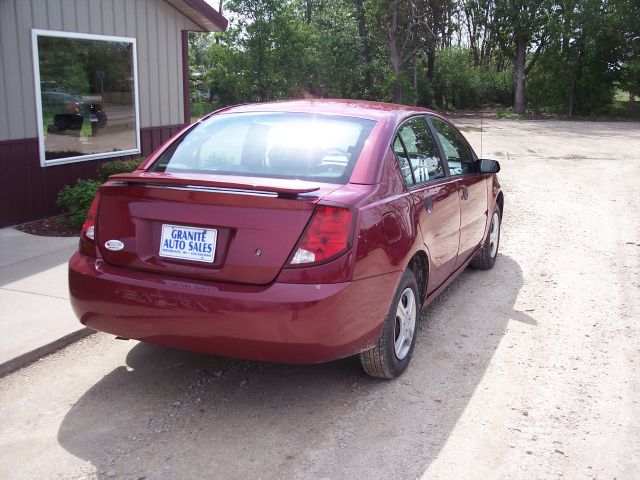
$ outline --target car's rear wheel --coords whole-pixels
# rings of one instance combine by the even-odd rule
[[[69,128],[70,124],[69,115],[67,114],[56,114],[54,117],[53,124],[55,127],[54,131],[60,131],[60,132],[64,131]]]
[[[97,125],[100,129],[101,128],[105,127],[107,123],[107,117],[106,113],[102,112],[97,114],[97,120],[98,118]]]
[[[481,249],[474,259],[471,263],[471,266],[478,269],[487,270],[492,268],[495,264],[497,256],[500,238],[500,232],[501,218],[499,206],[496,205],[492,216],[488,234]]]
[[[416,327],[420,312],[420,298],[417,282],[412,271],[408,268],[403,274],[395,294],[383,328],[382,334],[376,346],[360,354],[360,359],[363,370],[369,375],[378,378],[391,379],[400,375],[407,367],[410,361],[416,340]]]

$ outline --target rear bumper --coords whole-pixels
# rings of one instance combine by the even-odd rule
[[[80,321],[90,328],[128,338],[194,351],[249,359],[290,363],[313,363],[329,361],[357,353],[376,344],[396,285],[402,272],[396,272],[355,281],[333,284],[298,284],[274,283],[267,286],[253,286],[191,280],[178,277],[172,277],[114,267],[99,259],[92,258],[76,253],[69,262],[69,281],[71,304]]]

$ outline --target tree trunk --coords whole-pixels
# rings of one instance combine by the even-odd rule
[[[475,23],[475,18],[473,25],[470,16],[469,10],[465,8],[466,20],[466,24],[468,32],[469,40],[469,45],[472,55],[475,67],[477,67],[480,61],[477,43],[477,26]]]
[[[393,103],[400,104],[402,104],[403,92],[401,80],[401,78],[397,76],[394,88]]]
[[[413,98],[412,105],[415,106],[418,104],[418,65],[417,67],[418,60],[416,55],[413,60],[412,67],[412,80],[414,92],[413,93]]]
[[[359,35],[362,45],[361,50],[361,54],[364,63],[363,90],[363,97],[370,100],[373,87],[373,78],[371,66],[372,57],[371,52],[369,36],[366,26],[366,20],[364,4],[364,0],[353,0],[357,13]]]
[[[397,23],[398,13],[395,9],[392,14],[392,18],[390,24],[387,28],[387,32],[389,51],[390,61],[393,73],[395,74],[395,82],[393,99],[393,103],[402,103],[402,79],[401,77],[403,64],[402,60],[401,53],[398,49],[397,40]]]
[[[573,114],[575,98],[576,76],[575,71],[573,71],[571,75],[570,96],[569,95],[568,117],[572,118]]]
[[[305,11],[305,18],[306,24],[310,24],[312,20],[312,9],[311,0],[306,0]]]
[[[429,96],[427,99],[427,106],[434,107],[438,103],[440,99],[436,98],[435,88],[434,88],[433,84],[435,68],[435,59],[436,53],[435,48],[427,48],[427,71],[426,75],[429,82],[430,87],[429,92]]]
[[[516,40],[515,73],[515,85],[514,108],[514,113],[519,114],[525,114],[525,82],[526,76],[525,71],[526,49],[526,42],[524,38],[518,37]]]
[[[395,75],[395,82],[393,99],[393,103],[402,104],[402,80],[401,76],[402,72],[402,68],[400,56],[399,51],[398,53],[396,42],[394,36],[393,41],[390,41],[390,58],[393,71]]]

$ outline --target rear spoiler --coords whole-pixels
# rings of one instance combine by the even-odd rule
[[[294,197],[300,194],[308,193],[320,190],[320,187],[312,183],[298,180],[274,179],[268,178],[202,174],[175,174],[155,172],[134,172],[109,176],[109,180],[134,184],[156,185],[170,187],[198,187],[241,190],[274,193],[284,197]]]

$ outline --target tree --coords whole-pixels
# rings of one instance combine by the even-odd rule
[[[546,42],[546,26],[551,8],[547,0],[496,0],[494,27],[497,43],[503,54],[513,62],[515,75],[514,112],[522,115],[525,111],[525,83],[526,77],[535,64]],[[526,61],[528,53],[533,49],[528,65]]]
[[[353,0],[356,11],[359,39],[361,44],[360,48],[364,67],[363,78],[362,93],[364,98],[370,98],[372,92],[373,86],[372,57],[371,40],[366,21],[365,0]]]
[[[492,35],[492,26],[495,7],[495,2],[492,0],[465,0],[462,5],[464,16],[464,25],[466,28],[469,47],[472,55],[474,66],[487,65],[491,59]]]
[[[526,100],[531,107],[553,112],[585,115],[601,112],[613,98],[615,87],[639,96],[640,53],[639,0],[226,0],[218,3],[232,20],[227,32],[190,37],[190,61],[194,91],[208,88],[212,105],[306,97],[363,98],[448,108],[475,108],[482,104],[513,105],[515,112],[524,113]]]
[[[555,113],[564,113],[571,117],[575,115],[587,115],[606,112],[613,99],[616,83],[625,65],[621,62],[627,44],[624,40],[620,23],[622,16],[615,2],[608,0],[557,0],[554,12],[547,25],[548,39],[545,50],[529,77],[528,87],[531,91],[529,98],[535,108],[543,108]]]
[[[394,77],[393,103],[401,103],[403,98],[403,84],[406,80],[407,66],[415,68],[416,56],[423,47],[427,45],[429,38],[435,39],[435,35],[427,23],[427,0],[371,0],[371,6],[372,14],[375,19],[378,36],[386,43],[390,63]]]
[[[640,3],[636,0],[618,0],[614,4],[617,8],[618,30],[621,37],[621,51],[620,86],[630,94],[630,106],[634,108],[635,98],[640,96]]]

